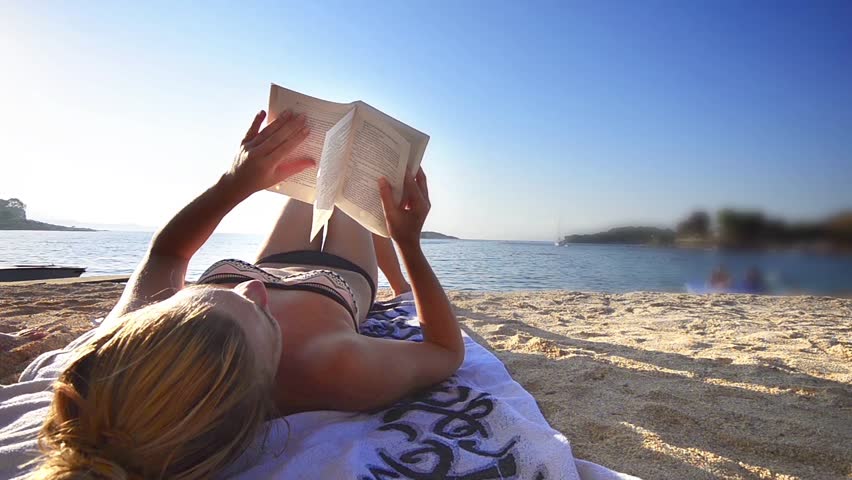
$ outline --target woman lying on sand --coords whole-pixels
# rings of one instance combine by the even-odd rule
[[[265,112],[258,113],[247,133],[231,169],[213,186],[185,207],[155,235],[148,251],[95,339],[79,349],[79,354],[56,382],[52,407],[39,436],[43,454],[35,478],[207,478],[237,458],[268,418],[319,409],[362,411],[385,406],[414,391],[447,379],[461,364],[465,350],[452,308],[420,248],[420,231],[430,208],[425,174],[406,178],[401,204],[395,204],[390,185],[382,181],[380,189],[389,232],[398,245],[411,281],[425,340],[422,344],[359,336],[358,326],[365,318],[375,296],[377,262],[371,233],[337,210],[329,222],[324,244],[308,241],[312,206],[290,199],[254,264],[228,259],[212,265],[192,287],[184,284],[188,262],[230,210],[255,192],[271,186],[313,165],[311,160],[282,161],[308,135],[304,117],[285,113],[259,131]]]

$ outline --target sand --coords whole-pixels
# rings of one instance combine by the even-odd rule
[[[496,352],[516,379],[535,396],[546,418],[572,442],[575,456],[649,479],[709,478],[836,479],[852,475],[852,301],[832,298],[636,293],[619,295],[550,292],[511,294],[450,294],[462,323],[469,333]]]
[[[0,359],[0,384],[14,383],[26,365],[41,353],[63,347],[78,336],[92,328],[91,320],[105,316],[116,303],[124,287],[121,283],[80,283],[76,284],[36,284],[17,286],[0,284]]]
[[[499,293],[449,292],[464,330],[504,361],[514,378],[533,394],[549,422],[569,438],[576,456],[647,479],[827,479],[852,478],[852,300],[823,297],[765,297],[745,295],[696,295],[651,293],[609,294],[565,292]],[[123,284],[0,286],[0,383],[12,383],[25,365],[40,352],[60,347],[87,329],[89,319],[105,315],[119,296]]]

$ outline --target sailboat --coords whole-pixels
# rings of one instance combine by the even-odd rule
[[[561,242],[563,238],[561,232],[561,215],[560,215],[557,220],[557,239],[554,243],[554,246],[562,246]]]

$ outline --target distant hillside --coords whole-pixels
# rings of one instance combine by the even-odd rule
[[[440,233],[428,231],[424,231],[420,234],[422,239],[442,239],[457,240],[458,238],[453,236],[445,235]]]
[[[783,249],[790,248],[802,251],[852,253],[852,211],[840,212],[825,219],[791,222],[780,218],[767,216],[762,211],[733,209],[728,208],[717,212],[714,226],[711,215],[704,211],[696,211],[677,225],[677,242],[679,246],[704,248],[715,247],[726,249]]]
[[[96,231],[91,229],[56,225],[27,219],[26,216],[26,207],[24,203],[18,199],[14,198],[8,200],[0,199],[0,230],[15,230],[70,231]]]
[[[669,245],[674,242],[675,234],[673,230],[650,227],[619,227],[603,232],[591,234],[565,236],[559,245],[572,244],[598,244]]]

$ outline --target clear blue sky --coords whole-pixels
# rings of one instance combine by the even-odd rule
[[[423,165],[429,175],[434,207],[427,228],[468,238],[555,239],[559,217],[563,234],[625,224],[671,225],[694,208],[750,207],[793,218],[817,218],[852,205],[852,3],[820,1],[428,2],[344,2],[196,3],[136,5],[125,2],[3,2],[0,10],[0,137],[3,146],[0,197],[18,196],[29,205],[30,217],[86,223],[157,225],[211,182],[228,165],[240,137],[257,109],[265,107],[270,81],[332,101],[364,100],[432,136]],[[261,192],[225,220],[224,231],[266,231],[282,199]]]

